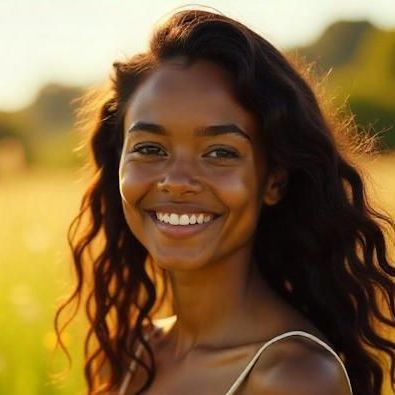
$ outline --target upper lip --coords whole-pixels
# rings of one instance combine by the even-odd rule
[[[159,204],[157,205],[146,208],[145,207],[145,211],[151,212],[153,211],[157,212],[172,213],[182,214],[193,213],[207,213],[212,214],[215,216],[221,215],[211,209],[195,205],[189,204]]]

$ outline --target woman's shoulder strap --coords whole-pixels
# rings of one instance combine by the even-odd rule
[[[125,395],[127,389],[129,385],[132,375],[132,374],[136,368],[137,363],[136,360],[132,360],[130,363],[128,370],[122,382],[118,395]],[[150,337],[154,335],[156,333],[161,329],[160,327],[155,325],[151,330],[146,332],[143,336],[145,340],[145,341],[149,341]],[[143,351],[143,344],[139,343],[136,349],[136,351],[135,355],[138,359],[140,357]]]
[[[286,338],[294,336],[299,336],[307,338],[313,341],[321,346],[331,353],[334,356],[341,366],[347,380],[348,386],[351,394],[353,394],[352,389],[351,383],[346,369],[344,363],[334,350],[327,344],[323,341],[317,337],[307,332],[303,331],[289,331],[276,336],[263,344],[239,376],[235,381],[226,394],[227,395],[233,395],[254,366],[260,356],[268,347],[274,343]]]

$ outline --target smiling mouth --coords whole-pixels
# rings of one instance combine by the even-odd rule
[[[221,215],[215,214],[211,220],[207,222],[200,224],[176,225],[171,225],[173,224],[163,222],[157,219],[155,211],[148,211],[147,213],[150,217],[154,223],[156,227],[160,232],[169,237],[179,239],[189,237],[202,232],[204,230],[217,222]]]

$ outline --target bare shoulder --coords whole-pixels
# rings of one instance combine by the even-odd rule
[[[340,364],[333,355],[322,347],[306,339],[297,337],[290,337],[274,344],[265,351],[265,358],[256,364],[250,375],[248,393],[255,395],[331,395],[351,395],[348,386],[345,374]]]

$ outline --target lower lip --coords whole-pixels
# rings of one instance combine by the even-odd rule
[[[189,237],[201,232],[217,221],[220,216],[215,217],[208,222],[202,224],[182,225],[173,225],[159,221],[156,217],[156,214],[148,213],[148,214],[153,221],[156,226],[161,232],[170,237],[177,239],[181,239]]]

